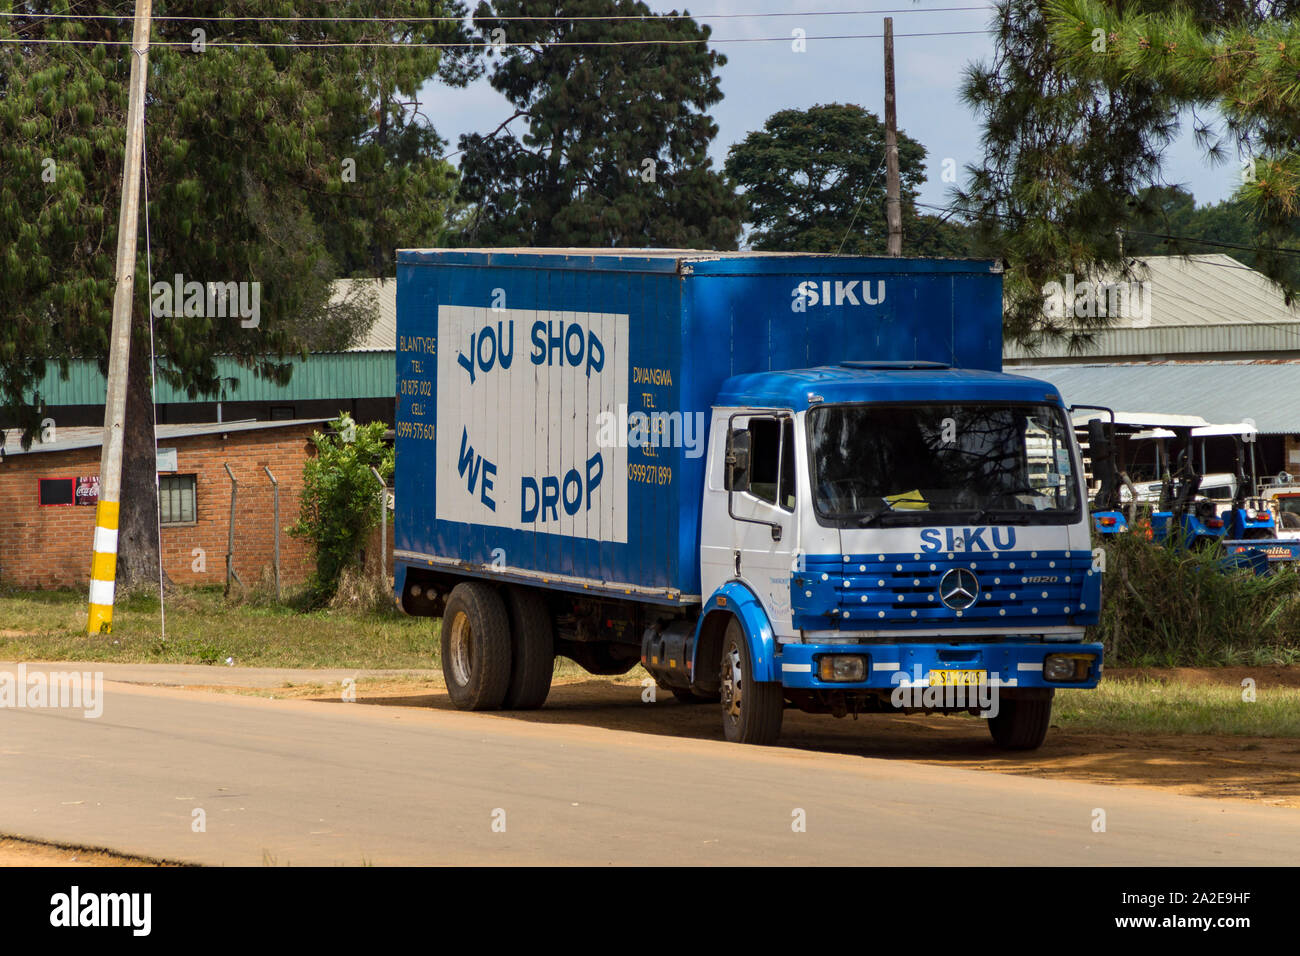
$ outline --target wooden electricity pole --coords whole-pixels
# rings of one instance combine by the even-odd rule
[[[886,212],[888,232],[887,255],[896,257],[902,255],[902,233],[899,161],[898,157],[893,32],[893,19],[888,17],[884,19],[885,118],[886,128],[887,196]]]
[[[116,255],[116,283],[114,295],[98,500],[92,559],[87,628],[88,633],[108,633],[111,629],[115,582],[131,328],[144,129],[144,107],[151,20],[151,0],[136,0],[132,42],[129,96],[123,182]]]

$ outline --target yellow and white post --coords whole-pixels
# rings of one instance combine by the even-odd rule
[[[106,633],[110,632],[114,599],[118,528],[119,502],[105,500],[102,495],[97,505],[89,595],[89,611],[87,629],[88,633]]]
[[[144,139],[144,109],[151,16],[151,0],[136,0],[133,31],[127,132],[117,248],[116,272],[99,488],[90,583],[87,631],[93,634],[110,633],[114,596],[130,341],[142,156]]]

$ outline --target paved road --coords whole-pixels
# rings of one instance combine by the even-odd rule
[[[288,683],[300,685],[321,684],[336,684],[347,678],[441,678],[441,669],[379,669],[232,667],[216,665],[170,664],[130,664],[99,662],[26,663],[28,671],[89,671],[102,673],[105,680],[154,686],[210,686],[278,688]],[[15,673],[20,662],[0,661],[0,673]]]
[[[762,749],[569,724],[539,724],[504,716],[358,704],[271,700],[110,682],[101,718],[91,720],[72,710],[0,709],[0,832],[209,864],[672,863],[883,864],[1274,864],[1294,860],[1300,844],[1300,811],[1121,788],[779,748]],[[1106,810],[1106,833],[1092,832],[1095,808]],[[193,810],[205,810],[206,832],[192,832]],[[791,829],[797,808],[806,816],[806,833]]]

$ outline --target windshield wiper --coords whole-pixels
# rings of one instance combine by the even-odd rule
[[[1030,512],[1011,509],[996,510],[988,507],[984,507],[975,511],[973,523],[977,525],[982,524],[1014,524],[1018,525],[1029,524],[1031,515],[1045,512]]]
[[[851,513],[844,517],[857,518],[859,527],[865,527],[877,522],[885,513],[895,511],[894,507],[887,502],[883,502],[879,507],[868,511]]]

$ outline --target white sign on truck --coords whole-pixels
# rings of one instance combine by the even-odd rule
[[[445,345],[438,353],[437,453],[436,518],[619,543],[627,542],[627,447],[601,447],[598,436],[602,413],[615,414],[628,403],[628,315],[505,309],[441,305],[438,310],[438,337]]]

